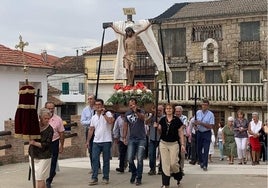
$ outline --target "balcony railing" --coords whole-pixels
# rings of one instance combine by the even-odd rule
[[[268,97],[268,86],[266,78],[262,83],[232,83],[230,79],[227,83],[203,84],[191,84],[186,82],[185,84],[168,84],[169,94],[170,103],[193,104],[194,102],[195,92],[198,98],[201,99],[206,98],[215,103],[213,104],[224,105],[233,105],[242,104],[246,105],[252,102],[261,105],[267,105]],[[159,100],[164,102],[168,101],[166,89],[166,85],[160,82],[159,87],[160,91],[159,96]]]
[[[251,60],[256,61],[260,60],[260,57],[261,45],[260,41],[241,41],[238,43],[239,55],[239,60]]]
[[[74,90],[62,90],[62,95],[83,95],[86,93],[84,91]]]

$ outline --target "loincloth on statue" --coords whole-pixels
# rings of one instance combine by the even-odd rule
[[[134,70],[134,66],[136,62],[136,55],[125,55],[123,58],[123,67],[128,70],[132,71]]]

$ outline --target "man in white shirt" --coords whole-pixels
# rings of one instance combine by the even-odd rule
[[[87,141],[88,132],[91,121],[91,119],[95,112],[94,109],[95,100],[95,96],[92,94],[91,93],[88,97],[88,106],[86,106],[83,110],[81,114],[81,118],[80,121],[82,125],[83,125],[85,129],[85,133],[86,139]],[[88,150],[90,161],[91,169],[90,174],[92,171],[92,150],[90,148],[92,148],[93,143],[94,133],[90,141],[90,147],[89,146]],[[99,170],[99,174],[101,170],[102,169],[100,169]],[[100,168],[100,161],[99,163],[99,167]]]
[[[104,107],[104,103],[102,99],[96,99],[95,102],[95,109],[96,111],[91,120],[90,128],[89,129],[87,141],[86,144],[88,148],[89,146],[89,142],[94,133],[95,135],[93,140],[93,144],[92,148],[90,148],[92,151],[92,161],[93,171],[92,175],[91,180],[89,183],[90,187],[92,185],[97,185],[98,183],[98,178],[99,158],[101,153],[102,153],[103,161],[103,177],[102,184],[108,184],[109,182],[110,160],[111,153],[112,135],[112,126],[114,122],[114,118],[112,113],[108,111],[106,111]]]

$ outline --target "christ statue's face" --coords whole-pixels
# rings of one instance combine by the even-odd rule
[[[126,33],[127,37],[131,37],[133,34],[133,32],[131,30],[127,30]]]

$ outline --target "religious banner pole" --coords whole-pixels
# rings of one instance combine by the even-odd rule
[[[159,89],[159,84],[157,80],[158,72],[159,71],[156,71],[155,76],[155,88],[156,86],[155,91],[155,117],[154,122],[158,123],[158,113],[159,97],[159,91],[162,89]],[[155,140],[157,140],[157,126],[155,129]]]
[[[36,106],[35,104],[36,108],[37,110],[38,108],[39,102],[39,98],[43,97],[42,96],[41,94],[40,96],[40,89],[38,89],[37,92],[36,96],[35,94],[36,100]],[[30,181],[31,177],[31,169],[29,166],[28,180]],[[34,164],[33,162],[32,165]]]
[[[158,70],[155,75],[155,82],[156,86],[155,95],[155,122],[158,123],[158,110],[159,94],[159,87],[158,87],[159,85],[157,80],[158,72]],[[157,140],[157,130],[158,128],[157,127],[153,128],[155,129],[155,134],[154,136],[156,142]],[[156,165],[156,160],[154,161],[155,163],[155,167]]]
[[[103,27],[103,32],[101,46],[100,52],[99,63],[98,67],[97,80],[96,87],[95,96],[95,100],[98,96],[98,91],[99,83],[100,75],[101,63],[103,52],[103,43],[104,43],[105,29],[107,28]]]
[[[197,109],[197,91],[195,91],[194,98],[194,112],[195,120],[197,120],[197,115],[196,117]]]
[[[29,44],[28,42],[24,42],[22,41],[22,37],[20,34],[19,39],[20,41],[18,45],[15,46],[16,49],[20,48],[19,49],[21,50],[22,54],[22,59],[24,66],[23,68],[25,76],[25,84],[28,85],[28,67],[25,61],[24,56],[24,47],[29,45]]]
[[[15,137],[20,138],[31,140],[34,139],[39,139],[40,137],[40,133],[38,117],[36,109],[34,103],[35,103],[34,96],[35,91],[34,87],[28,85],[28,68],[27,64],[24,59],[24,46],[28,46],[28,42],[23,42],[22,40],[22,36],[19,37],[20,41],[19,44],[14,47],[20,49],[22,54],[23,68],[25,75],[25,85],[20,88],[19,93],[19,104],[16,111],[15,116]],[[36,188],[35,168],[34,163],[34,158],[32,154],[33,152],[31,148],[29,150],[30,159],[31,163],[33,187]]]
[[[162,33],[161,22],[159,24],[160,34],[161,48],[163,60],[164,69],[165,77],[166,88],[166,92],[168,103],[170,103],[169,89],[168,85],[168,81],[166,68],[165,57],[165,53],[163,41],[163,37]]]

